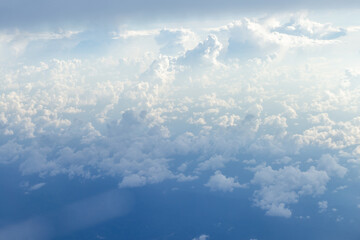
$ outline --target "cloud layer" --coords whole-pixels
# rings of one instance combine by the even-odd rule
[[[329,181],[345,181],[351,167],[359,163],[359,87],[356,60],[358,56],[353,51],[347,52],[347,59],[343,58],[344,41],[355,42],[357,36],[343,27],[313,21],[302,14],[293,14],[284,20],[274,17],[255,19],[243,18],[224,25],[204,28],[123,29],[108,32],[103,36],[92,37],[89,31],[29,32],[23,31],[0,33],[1,88],[0,93],[0,164],[16,164],[23,175],[39,175],[45,178],[61,174],[86,178],[113,177],[119,179],[119,188],[140,187],[165,181],[192,182],[215,191],[235,192],[246,186],[251,188],[255,205],[266,211],[266,215],[288,217],[292,215],[291,206],[305,196],[319,196],[325,194]],[[254,174],[252,178],[238,180],[245,172]],[[27,188],[31,191],[45,186],[45,182]],[[49,46],[53,51],[49,53],[39,45]],[[63,52],[74,58],[63,57]]]

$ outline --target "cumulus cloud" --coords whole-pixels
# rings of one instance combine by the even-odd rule
[[[135,187],[144,186],[146,183],[146,179],[145,177],[134,174],[129,176],[124,177],[121,183],[119,183],[119,187],[121,188],[126,187]]]
[[[246,186],[237,182],[235,178],[229,177],[227,177],[220,172],[221,171],[216,171],[213,176],[211,176],[209,180],[205,185],[205,186],[209,187],[212,191],[216,191],[231,192],[236,188],[242,188]]]
[[[305,36],[314,39],[319,39],[328,40],[337,38],[346,35],[346,29],[338,27],[335,27],[330,24],[324,24],[312,21],[304,14],[299,14],[301,15],[294,16],[290,19],[291,20],[280,27],[276,28],[275,31],[288,34],[299,36]]]
[[[195,48],[190,50],[186,52],[184,57],[179,58],[179,63],[182,64],[199,67],[199,65],[202,66],[206,66],[211,65],[209,66],[217,65],[218,63],[217,58],[219,55],[223,47],[221,43],[217,39],[216,35],[209,35],[204,41],[198,44]]]
[[[317,168],[322,170],[326,171],[329,176],[333,176],[344,177],[348,170],[344,167],[339,164],[337,158],[332,156],[328,154],[324,154],[326,155],[322,155],[320,159],[318,160],[318,164]]]
[[[224,35],[228,37],[226,53],[229,58],[236,58],[244,60],[251,58],[258,58],[266,60],[271,60],[283,55],[285,51],[294,48],[299,48],[307,46],[312,46],[330,44],[335,42],[331,40],[346,35],[346,30],[341,28],[335,27],[329,24],[323,24],[312,21],[304,15],[300,15],[291,17],[290,23],[282,23],[274,19],[261,19],[263,20],[245,18],[233,22],[229,24],[214,30],[220,35]]]
[[[311,122],[316,124],[311,127],[305,130],[302,134],[297,134],[293,136],[296,140],[297,144],[304,146],[305,145],[310,145],[312,144],[327,147],[331,149],[344,149],[351,146],[356,147],[360,142],[360,140],[357,133],[358,133],[360,129],[358,123],[360,119],[357,117],[347,121],[343,121],[335,122],[329,118],[327,114],[321,114],[316,116],[312,116]]]
[[[302,15],[283,22],[272,19],[240,19],[210,30],[178,26],[171,28],[119,31],[117,35],[107,35],[109,45],[103,53],[90,57],[82,55],[72,59],[55,58],[30,61],[33,55],[23,50],[23,61],[10,61],[0,67],[0,164],[17,164],[22,175],[37,174],[43,177],[63,174],[88,178],[111,176],[119,179],[119,188],[138,187],[170,180],[179,183],[203,178],[207,171],[215,171],[205,184],[210,190],[229,192],[245,186],[239,183],[236,177],[227,177],[217,170],[236,165],[241,175],[244,168],[266,161],[266,165],[255,166],[252,184],[259,187],[254,194],[255,205],[265,210],[267,215],[291,217],[291,208],[303,195],[318,195],[324,193],[330,177],[344,177],[348,171],[342,163],[344,159],[356,159],[360,155],[359,120],[357,116],[359,90],[356,83],[359,74],[354,70],[344,70],[344,66],[354,63],[329,64],[327,52],[338,44],[342,46],[340,35],[351,39],[351,33],[345,33],[341,27],[311,21]],[[75,55],[79,40],[72,37],[87,38],[86,32],[80,36],[63,33],[37,36],[20,31],[17,35],[35,41],[51,42],[57,40],[67,45],[67,49]],[[0,37],[2,51],[12,46],[17,38],[6,34]],[[313,163],[302,161],[303,154],[314,159]],[[357,69],[353,66],[345,69]]]
[[[214,156],[213,156],[209,159],[200,163],[199,164],[198,170],[202,171],[212,169],[210,170],[214,170],[225,167],[225,165],[223,165],[231,159],[224,158],[224,157],[220,155],[216,155]]]
[[[307,171],[302,171],[298,168],[291,166],[287,166],[283,168],[276,170],[269,166],[266,167],[261,167],[256,170],[252,183],[260,186],[260,189],[255,191],[254,196],[254,202],[256,206],[258,206],[266,211],[266,215],[273,216],[278,216],[287,218],[291,217],[292,213],[288,206],[290,204],[298,203],[300,196],[309,195],[317,195],[325,193],[327,183],[330,179],[326,172],[318,170],[311,166]]]

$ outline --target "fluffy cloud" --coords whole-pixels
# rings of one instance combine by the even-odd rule
[[[216,35],[209,35],[204,41],[198,44],[195,48],[190,50],[185,53],[185,55],[178,60],[180,64],[188,65],[190,66],[194,66],[194,64],[197,68],[203,66],[209,66],[218,65],[217,57],[218,57],[223,47],[221,43],[217,39]]]
[[[347,168],[344,167],[339,164],[337,158],[332,156],[328,154],[324,154],[326,155],[322,155],[320,159],[318,160],[318,164],[317,168],[322,170],[326,171],[329,176],[333,176],[344,177],[347,172]]]
[[[360,119],[356,117],[348,121],[343,121],[335,122],[330,119],[327,114],[321,114],[316,116],[312,116],[311,121],[315,125],[303,131],[303,134],[299,134],[293,135],[299,145],[309,145],[313,144],[332,149],[342,149],[350,147],[356,147],[360,142],[359,135],[360,129],[358,125]]]
[[[265,210],[267,215],[272,216],[290,217],[293,214],[287,205],[297,203],[300,196],[307,195],[318,195],[324,193],[326,189],[326,185],[330,178],[324,171],[320,171],[311,166],[307,171],[302,171],[298,168],[292,166],[288,166],[277,170],[272,169],[272,167],[268,166],[259,168],[255,173],[252,183],[260,186],[260,189],[255,191],[254,199],[255,205]]]
[[[346,34],[346,30],[341,28],[334,27],[329,24],[326,25],[311,21],[304,15],[297,16],[293,16],[289,23],[281,23],[275,19],[264,19],[260,21],[246,18],[231,23],[216,30],[220,35],[228,35],[227,50],[227,56],[245,60],[251,58],[256,58],[269,59],[278,57],[289,49],[307,46],[314,46],[334,43],[334,41],[330,41]]]
[[[241,175],[246,164],[267,163],[254,168],[253,187],[259,186],[254,195],[255,204],[266,211],[266,215],[291,217],[290,205],[298,202],[301,196],[323,194],[330,177],[344,177],[348,170],[342,163],[345,158],[357,159],[359,155],[359,92],[357,67],[351,62],[333,63],[329,50],[343,45],[340,36],[349,39],[353,34],[333,25],[316,23],[301,15],[282,21],[273,18],[236,20],[224,26],[212,28],[159,28],[121,32],[117,35],[106,35],[105,52],[91,57],[80,54],[78,58],[68,59],[59,58],[32,60],[36,50],[30,54],[26,45],[20,56],[0,67],[0,164],[17,164],[22,175],[37,174],[43,177],[64,174],[89,178],[110,175],[119,179],[119,188],[139,187],[168,180],[184,182],[203,178],[207,171],[215,171],[206,184],[211,190],[230,192],[243,186],[233,177],[227,177],[217,170],[236,165]],[[18,36],[0,35],[1,50],[10,49],[21,37],[30,42],[50,42],[58,40],[65,45],[67,50],[76,56],[80,42],[85,41],[88,35],[63,32],[56,34],[29,34],[19,31]],[[303,154],[314,159],[314,166],[309,168],[309,162],[302,161]],[[342,52],[335,56],[343,56]],[[331,155],[323,154],[331,151]]]
[[[346,29],[338,27],[335,27],[330,24],[323,24],[316,22],[312,21],[307,18],[305,14],[301,14],[291,18],[289,22],[276,29],[276,31],[288,34],[299,36],[305,36],[314,39],[321,39],[326,40],[333,39],[337,38],[346,34]]]
[[[224,168],[225,166],[224,164],[230,160],[231,159],[224,158],[224,157],[220,155],[216,155],[214,156],[213,156],[209,159],[200,163],[199,164],[198,170],[202,171],[212,169],[210,170],[215,170],[220,168]]]
[[[205,185],[205,186],[209,187],[212,191],[216,191],[231,192],[236,188],[246,187],[244,186],[246,185],[242,185],[235,180],[235,179],[231,177],[227,177],[220,172],[221,171],[216,171],[213,176],[211,176],[209,180]]]

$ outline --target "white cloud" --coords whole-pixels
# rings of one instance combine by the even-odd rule
[[[194,32],[189,29],[162,29],[156,37],[156,39],[157,43],[161,46],[160,51],[163,54],[170,55],[170,56],[182,54],[186,51],[195,48],[199,41],[197,36]]]
[[[8,141],[8,142],[0,146],[0,163],[4,164],[5,163],[10,163],[15,161],[19,159],[20,155],[20,153],[22,150],[22,146],[13,141]]]
[[[356,117],[348,121],[343,121],[335,122],[329,118],[326,113],[315,116],[311,116],[310,121],[315,125],[303,131],[303,134],[295,134],[294,137],[298,145],[302,146],[311,145],[317,145],[328,148],[333,149],[343,149],[352,146],[356,146],[360,143],[360,139],[358,133],[360,132],[360,128],[358,125],[359,119],[360,118]]]
[[[348,188],[348,186],[346,185],[342,185],[344,186],[340,186],[334,189],[333,192],[334,193],[336,193],[340,191]]]
[[[252,160],[243,160],[243,163],[247,164],[252,165],[257,163],[255,159],[250,159]]]
[[[181,182],[202,178],[208,170],[216,171],[206,184],[211,190],[230,192],[245,185],[240,184],[235,177],[225,177],[218,169],[226,168],[229,162],[242,168],[245,164],[257,164],[261,159],[273,167],[257,167],[252,182],[259,187],[254,196],[255,204],[265,210],[268,215],[290,217],[292,213],[290,207],[303,196],[323,193],[330,176],[344,177],[348,170],[340,164],[345,159],[358,158],[360,141],[359,118],[355,116],[360,108],[357,66],[350,61],[343,60],[344,52],[333,53],[345,43],[334,39],[344,33],[343,29],[330,24],[316,23],[303,16],[282,21],[273,18],[255,19],[242,19],[211,30],[187,24],[187,28],[178,27],[120,31],[113,39],[107,35],[105,50],[90,57],[81,55],[77,58],[67,60],[60,56],[49,61],[40,50],[28,48],[20,40],[49,43],[56,40],[66,45],[65,50],[76,56],[75,46],[87,38],[86,31],[81,34],[63,32],[33,35],[20,31],[17,36],[0,35],[1,50],[17,47],[24,61],[8,62],[0,67],[0,137],[0,163],[10,164],[17,163],[22,174],[38,174],[44,177],[60,174],[86,177],[112,176],[120,180],[119,187],[138,187],[170,180]],[[304,152],[308,160],[310,150],[320,154],[331,151],[332,155],[322,155],[316,166],[304,171],[311,163],[298,161]],[[38,54],[42,62],[32,58]],[[349,39],[353,36],[349,33],[343,37]],[[130,26],[125,29],[142,29]],[[5,52],[5,59],[12,54]]]
[[[46,183],[42,182],[35,184],[31,186],[30,185],[30,184],[27,180],[26,182],[22,182],[20,183],[20,187],[21,187],[25,190],[25,194],[30,194],[28,193],[34,191],[38,190],[46,185]]]
[[[203,234],[198,237],[193,238],[192,240],[205,240],[209,239],[209,235],[207,235]]]
[[[68,31],[61,30],[57,32],[30,32],[15,30],[17,31],[10,31],[6,32],[2,31],[0,33],[0,52],[2,56],[0,58],[0,62],[5,63],[10,60],[13,60],[23,55],[27,51],[30,44],[38,42],[49,42],[64,39],[68,39],[74,37],[82,31],[72,30],[66,30]]]
[[[291,217],[292,213],[290,209],[286,208],[284,203],[280,203],[278,204],[271,204],[271,205],[267,207],[266,215],[270,216],[283,217],[287,218]]]
[[[29,188],[29,191],[34,191],[39,189],[45,186],[47,184],[45,183],[41,182],[43,183],[39,183],[34,185]]]
[[[221,43],[217,39],[216,35],[209,35],[206,40],[205,40],[197,45],[194,49],[190,50],[185,53],[184,57],[179,58],[179,63],[182,64],[186,65],[191,66],[198,68],[202,66],[211,66],[218,65],[217,57],[218,57],[223,47]]]
[[[126,39],[136,37],[142,37],[158,35],[160,32],[161,31],[156,29],[154,30],[128,30],[120,31],[119,33],[115,32],[113,34],[113,39]]]
[[[225,167],[225,163],[226,163],[231,160],[227,158],[220,155],[216,155],[214,156],[213,156],[207,160],[200,163],[199,164],[197,169],[200,171],[209,170],[216,170],[220,168],[224,168]]]
[[[124,177],[121,183],[119,183],[119,187],[121,188],[126,187],[137,187],[144,186],[146,183],[146,178],[143,176],[141,176],[134,174],[132,175],[131,175]]]
[[[216,171],[213,176],[211,176],[209,180],[205,185],[205,186],[209,187],[212,191],[216,191],[231,192],[236,188],[243,188],[246,186],[237,182],[235,178],[229,177],[227,177],[220,172],[221,171]]]
[[[346,35],[346,29],[338,27],[335,27],[328,23],[327,24],[323,24],[316,22],[312,21],[307,18],[306,14],[302,13],[291,17],[290,21],[286,23],[280,27],[276,28],[275,30],[282,33],[299,36],[305,36],[309,38],[316,39],[321,39],[325,40],[334,39]]]
[[[288,126],[287,123],[287,119],[284,117],[272,115],[265,118],[264,119],[263,124],[268,128],[272,130],[268,131],[273,135],[281,138],[286,136],[287,135],[287,131],[286,130]]]
[[[321,213],[326,211],[328,207],[328,202],[326,201],[319,201],[318,204],[319,208],[319,212]]]
[[[255,191],[254,200],[255,205],[265,210],[267,215],[272,216],[290,217],[293,214],[287,205],[297,203],[300,197],[304,195],[318,195],[324,193],[326,189],[326,185],[330,178],[328,176],[326,172],[317,170],[313,167],[311,167],[306,171],[302,171],[298,168],[291,166],[287,166],[278,170],[274,170],[269,166],[265,167],[261,167],[256,170],[252,183],[260,186],[260,189]]]
[[[339,164],[337,158],[332,156],[328,154],[324,154],[326,155],[322,155],[321,157],[318,161],[318,165],[317,167],[318,169],[326,171],[329,176],[333,176],[344,177],[348,170],[344,167]]]
[[[293,16],[289,23],[282,24],[278,20],[271,18],[266,18],[261,20],[245,18],[231,23],[220,28],[214,30],[220,34],[224,34],[228,36],[227,50],[227,56],[247,60],[245,59],[258,58],[265,59],[270,56],[279,56],[284,54],[288,49],[309,46],[329,44],[335,43],[335,39],[346,34],[346,30],[341,28],[332,27],[330,24],[322,24],[311,21],[304,15],[298,15],[297,17]]]

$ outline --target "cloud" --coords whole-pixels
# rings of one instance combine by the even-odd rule
[[[204,66],[208,66],[217,65],[218,63],[217,58],[219,55],[223,47],[221,43],[217,39],[216,35],[209,35],[204,41],[200,43],[193,49],[186,52],[184,57],[179,58],[179,63],[182,64],[190,66],[195,66],[199,67],[198,65],[200,64]]]
[[[333,176],[344,177],[348,170],[344,167],[339,164],[337,158],[332,156],[328,154],[325,154],[321,156],[321,157],[318,161],[318,165],[317,167],[318,169],[326,171],[329,176]]]
[[[45,183],[40,183],[36,184],[30,187],[29,190],[30,191],[38,190],[39,189],[45,186],[47,184]]]
[[[255,205],[265,210],[266,210],[266,215],[273,216],[277,216],[289,218],[292,214],[291,210],[287,207],[290,204],[298,203],[299,197],[307,195],[317,195],[325,193],[327,183],[330,179],[326,172],[318,170],[311,166],[307,171],[302,171],[298,168],[292,166],[288,166],[275,170],[268,166],[264,166],[257,169],[251,183],[261,186],[260,189],[255,191],[254,196],[254,201]]]
[[[200,163],[197,169],[200,171],[210,170],[216,170],[220,168],[224,168],[225,167],[225,163],[226,163],[231,160],[220,155],[216,155],[214,156],[213,156],[207,160]]]
[[[276,137],[281,138],[285,137],[287,135],[287,131],[286,130],[288,126],[287,124],[287,120],[285,117],[272,115],[265,118],[263,124],[267,126],[265,127],[271,129],[271,131],[270,133]]]
[[[235,180],[235,179],[231,177],[227,177],[220,172],[221,171],[216,171],[213,176],[211,176],[209,180],[205,185],[205,186],[209,187],[212,191],[216,191],[231,192],[236,188],[244,188],[245,186],[246,185],[242,185]]]
[[[245,18],[232,22],[213,31],[217,33],[221,36],[226,35],[228,38],[226,53],[227,57],[245,60],[253,58],[257,58],[271,60],[283,56],[285,51],[294,48],[301,48],[305,46],[311,46],[331,44],[336,42],[335,39],[346,35],[346,29],[335,27],[329,24],[323,24],[312,21],[304,14],[291,17],[290,23],[283,23],[274,18],[256,19],[251,19]]]
[[[338,27],[335,27],[330,24],[323,24],[316,22],[312,21],[307,18],[305,14],[300,14],[291,18],[289,22],[275,29],[275,31],[292,35],[301,36],[305,36],[312,39],[317,39],[328,40],[337,38],[346,35],[346,29]]]
[[[127,30],[117,33],[112,33],[114,34],[113,39],[125,39],[138,37],[142,37],[158,35],[161,32],[158,30]]]
[[[334,189],[333,192],[334,193],[336,193],[343,190],[348,188],[348,186],[346,185],[342,185],[344,186],[340,186]]]
[[[270,216],[283,217],[287,218],[291,217],[292,213],[290,209],[286,208],[284,203],[280,203],[278,204],[273,204],[269,206],[266,212],[266,215]]]
[[[41,44],[43,47],[38,50],[43,50],[48,48],[52,43],[56,42],[57,44],[56,48],[59,49],[65,48],[66,44],[59,44],[61,40],[65,41],[73,38],[78,35],[82,31],[76,30],[69,30],[47,31],[23,31],[15,30],[1,31],[0,29],[0,51],[1,55],[0,62],[5,64],[9,61],[20,57],[27,52],[31,52],[33,49],[31,48],[37,48],[37,44]],[[55,49],[50,50],[54,51]]]
[[[207,235],[203,234],[198,237],[193,238],[192,240],[205,240],[209,239],[209,235]]]
[[[4,164],[13,162],[19,159],[20,155],[19,154],[22,150],[22,146],[13,141],[9,141],[4,144],[0,146],[0,163]]]
[[[160,50],[161,54],[164,54],[172,56],[174,55],[178,55],[185,52],[187,50],[193,49],[198,43],[198,38],[196,34],[192,31],[189,29],[162,29],[156,37],[155,40],[156,38],[157,43],[161,46]]]
[[[124,177],[121,183],[119,183],[119,187],[121,188],[126,187],[138,187],[146,185],[146,178],[143,176],[141,176],[134,174],[133,175],[127,176]]]
[[[227,167],[237,165],[240,176],[250,164],[264,164],[254,168],[255,173],[252,182],[257,188],[254,194],[254,204],[266,211],[267,215],[288,217],[292,215],[291,205],[297,203],[302,196],[323,194],[330,177],[344,177],[348,171],[342,163],[345,159],[359,157],[359,118],[355,116],[359,107],[356,70],[356,66],[350,61],[341,60],[345,52],[332,53],[341,64],[332,64],[327,52],[336,50],[334,43],[345,46],[337,34],[343,29],[330,24],[316,23],[303,16],[282,22],[272,18],[236,20],[212,30],[200,29],[190,24],[183,28],[181,23],[172,28],[127,28],[139,30],[118,31],[117,39],[110,39],[116,35],[105,34],[109,41],[106,50],[91,57],[82,55],[72,59],[62,57],[47,59],[42,51],[38,52],[42,60],[36,61],[26,49],[37,51],[26,45],[19,53],[23,58],[12,61],[1,67],[0,89],[0,164],[15,164],[23,175],[39,175],[44,178],[61,174],[91,178],[107,176],[119,179],[119,188],[140,187],[169,180],[177,184],[194,180],[205,181],[210,190],[228,192],[247,186],[239,183],[236,176],[228,177],[218,170],[225,172]],[[85,34],[76,35],[38,35],[19,30],[18,37],[46,43],[56,40],[68,46],[69,51],[77,55],[75,49],[79,42],[93,37]],[[3,49],[10,48],[17,38],[6,34],[1,37]],[[299,161],[310,157],[317,160],[313,162]],[[216,172],[207,179],[208,170]],[[343,38],[352,39],[351,32]],[[331,155],[323,154],[331,151]]]
[[[319,208],[319,212],[321,213],[326,211],[328,207],[328,202],[326,201],[319,201],[318,204]]]
[[[357,117],[352,118],[351,120],[334,122],[333,120],[328,117],[328,114],[320,114],[316,116],[312,116],[310,120],[314,125],[305,130],[302,134],[295,134],[294,138],[298,144],[303,146],[310,145],[314,145],[323,146],[332,149],[344,149],[350,147],[355,147],[360,142],[360,138],[356,132],[360,130],[358,123],[360,119]]]
[[[27,180],[26,182],[22,182],[20,183],[20,187],[21,187],[26,191],[25,194],[28,194],[29,192],[38,190],[46,185],[46,183],[42,182],[35,184],[31,186],[30,185],[30,184]]]

